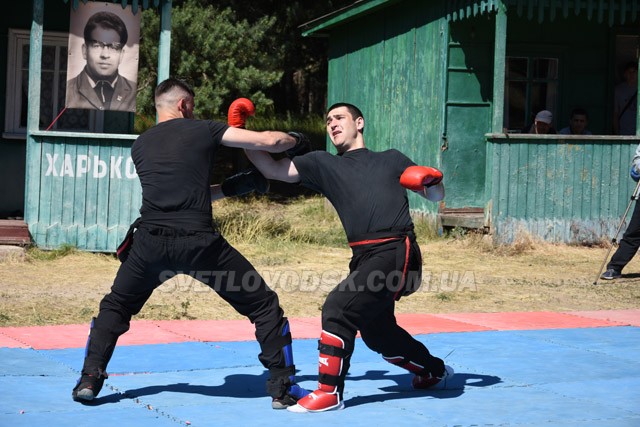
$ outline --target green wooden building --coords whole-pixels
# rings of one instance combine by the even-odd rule
[[[640,31],[640,0],[363,0],[300,27],[306,36],[329,37],[328,103],[344,101],[359,105],[365,116],[367,145],[374,150],[398,148],[419,163],[437,166],[445,173],[446,198],[438,207],[415,196],[411,205],[418,211],[438,217],[444,226],[485,227],[498,242],[512,242],[521,232],[554,242],[594,242],[610,238],[618,227],[635,185],[628,176],[631,159],[640,136],[612,136],[614,86],[621,80],[621,68],[628,60],[638,62]],[[573,107],[587,109],[592,136],[564,135],[532,135],[521,131],[531,123],[537,110],[552,110],[556,129],[566,127]]]
[[[65,244],[84,250],[106,252],[115,250],[132,221],[139,216],[141,189],[130,155],[130,148],[137,135],[133,134],[133,113],[109,111],[85,110],[65,111],[62,121],[55,118],[64,109],[70,13],[80,6],[79,0],[49,0],[13,1],[9,2],[10,13],[4,13],[0,19],[1,34],[0,52],[6,59],[7,66],[0,71],[0,94],[4,96],[3,132],[0,141],[0,232],[24,218],[32,242],[42,248],[57,248]],[[145,8],[156,8],[161,15],[161,27],[159,45],[159,80],[167,79],[169,70],[171,0],[102,0],[114,7],[130,8],[131,14],[139,14]]]
[[[447,196],[439,206],[415,197],[411,201],[415,210],[439,219],[443,225],[486,228],[498,242],[510,242],[523,232],[556,242],[594,242],[613,235],[634,188],[628,174],[631,157],[640,140],[639,135],[621,136],[611,135],[614,86],[621,80],[620,68],[626,61],[637,61],[640,32],[640,0],[362,0],[302,26],[305,35],[329,37],[329,102],[346,101],[355,103],[365,112],[367,144],[373,149],[399,148],[419,163],[437,166],[444,171]],[[128,153],[133,139],[133,113],[92,111],[76,112],[48,128],[64,105],[63,89],[70,11],[86,0],[10,0],[9,12],[0,17],[0,54],[6,58],[6,67],[0,68],[0,93],[4,98],[0,144],[0,232],[4,218],[23,217],[33,241],[42,248],[56,248],[65,243],[88,251],[113,251],[138,212],[141,190]],[[541,108],[553,111],[555,128],[566,127],[572,108],[579,106],[587,110],[592,136],[534,135],[519,132]],[[159,48],[159,81],[169,74],[171,0],[102,0],[137,12],[155,7],[162,18]]]

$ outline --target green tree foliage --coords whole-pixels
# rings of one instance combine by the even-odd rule
[[[302,37],[300,25],[350,4],[354,0],[327,0],[323,2],[266,0],[255,2],[243,0],[217,0],[213,6],[210,0],[174,0],[172,15],[171,56],[170,74],[184,79],[192,84],[197,93],[196,113],[203,117],[226,117],[226,108],[232,100],[240,96],[252,98],[259,112],[269,111],[277,113],[293,114],[322,113],[326,96],[326,56],[327,42],[323,39]],[[154,117],[152,92],[157,82],[157,61],[160,18],[157,10],[150,8],[143,13],[141,37],[138,106],[143,116]]]
[[[326,106],[327,72],[327,39],[315,37],[303,37],[300,26],[355,2],[355,0],[325,0],[321,1],[299,0],[292,0],[284,2],[280,0],[265,0],[249,2],[245,0],[218,0],[218,3],[232,8],[243,18],[251,22],[257,17],[269,15],[277,17],[277,24],[269,33],[269,37],[279,46],[283,48],[282,68],[283,74],[279,83],[265,92],[274,100],[275,112],[299,115],[314,113],[323,114]]]
[[[239,19],[231,8],[220,9],[210,5],[200,5],[198,0],[188,0],[173,8],[172,15],[170,74],[188,81],[197,93],[196,114],[203,117],[226,116],[226,109],[231,101],[239,96],[250,97],[259,111],[269,108],[273,102],[266,96],[264,91],[280,81],[283,72],[280,66],[283,55],[282,46],[277,45],[268,35],[277,20],[273,16],[263,16],[250,23],[245,19]],[[140,63],[138,104],[143,115],[153,115],[153,90],[157,81],[157,61],[160,18],[155,10],[149,8],[143,15],[141,34]]]

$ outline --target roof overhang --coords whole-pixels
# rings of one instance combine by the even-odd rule
[[[640,0],[450,0],[444,2],[445,8],[445,18],[449,21],[456,21],[497,12],[499,8],[503,7],[519,16],[540,22],[553,22],[556,18],[567,18],[570,14],[583,15],[590,20],[595,20],[600,23],[606,22],[610,26],[636,23],[640,21]],[[302,35],[319,37],[328,36],[332,28],[360,18],[365,15],[395,4],[403,0],[358,0],[350,5],[301,25]]]
[[[328,30],[335,26],[340,25],[398,2],[402,0],[357,0],[352,4],[325,15],[316,19],[303,24],[299,28],[303,31],[302,35],[305,36],[325,37],[329,34]]]
[[[640,22],[640,0],[548,0],[544,1],[518,0],[504,0],[510,10],[516,9],[518,16],[525,16],[530,20],[536,20],[540,23],[545,22],[551,22],[560,17],[565,18],[572,14],[577,15],[584,15],[589,21],[594,20],[600,23],[608,23],[609,26],[631,24]]]

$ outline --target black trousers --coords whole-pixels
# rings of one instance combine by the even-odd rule
[[[165,281],[177,274],[187,274],[200,280],[212,288],[239,313],[247,317],[255,326],[257,339],[261,347],[261,352],[258,357],[264,367],[273,371],[282,372],[286,365],[283,347],[291,344],[291,335],[283,333],[287,322],[277,296],[267,285],[248,260],[237,251],[217,232],[180,232],[166,228],[153,228],[149,229],[142,227],[136,231],[128,257],[120,266],[110,292],[100,302],[99,314],[94,320],[89,337],[83,371],[88,374],[98,368],[105,370],[114,350],[118,337],[129,329],[131,317],[139,312],[154,290]]]
[[[322,329],[343,339],[346,352],[351,355],[354,349],[355,339],[358,329],[365,344],[372,350],[386,357],[401,357],[425,367],[425,372],[435,376],[441,376],[444,370],[444,361],[431,355],[428,349],[397,324],[394,312],[400,278],[403,274],[403,260],[408,261],[408,268],[405,275],[405,286],[413,284],[417,287],[421,278],[421,267],[422,261],[419,247],[415,241],[411,241],[408,251],[404,240],[383,244],[369,245],[354,248],[354,255],[350,263],[350,275],[329,293],[322,310]],[[350,356],[345,359],[339,387],[342,388],[349,364]]]
[[[628,264],[635,255],[640,247],[640,206],[636,200],[632,215],[627,228],[623,235],[618,248],[613,255],[607,266],[607,269],[613,269],[619,272]]]

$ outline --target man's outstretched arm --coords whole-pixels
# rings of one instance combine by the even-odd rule
[[[265,178],[277,180],[285,182],[295,183],[300,181],[300,176],[293,162],[288,158],[284,158],[276,160],[268,153],[263,151],[249,150],[245,150],[245,153],[249,159],[259,171],[263,174]]]

